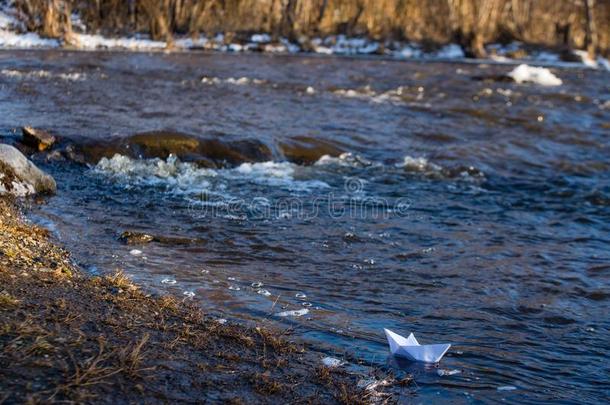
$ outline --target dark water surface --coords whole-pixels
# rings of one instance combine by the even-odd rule
[[[565,84],[553,87],[472,80],[476,76],[504,74],[513,68],[508,66],[269,55],[84,53],[40,52],[0,52],[0,127],[3,136],[14,138],[13,128],[29,125],[51,129],[77,145],[150,130],[171,129],[206,139],[262,141],[272,153],[271,160],[211,169],[162,156],[155,160],[116,156],[93,167],[38,157],[37,162],[57,178],[59,194],[33,210],[34,217],[51,227],[83,267],[100,274],[120,268],[152,290],[177,294],[192,292],[205,308],[227,317],[294,327],[295,333],[339,357],[360,358],[375,366],[415,373],[415,396],[405,393],[405,401],[558,401],[595,403],[608,398],[610,342],[610,73],[590,70],[552,70]],[[389,358],[382,327],[405,333],[413,331],[422,342],[449,342],[455,344],[437,369],[398,365]],[[301,164],[287,162],[284,144],[297,138],[309,144],[322,141],[350,154]],[[160,241],[138,246],[124,245],[117,237],[126,229],[160,236]],[[281,311],[307,311],[303,316],[277,316]]]

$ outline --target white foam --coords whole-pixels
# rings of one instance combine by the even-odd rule
[[[264,162],[262,163],[244,163],[235,169],[238,172],[244,174],[252,175],[256,177],[262,177],[267,178],[268,176],[285,179],[291,178],[294,173],[294,165],[287,162],[275,163],[277,162]]]
[[[339,359],[331,357],[323,357],[322,362],[325,367],[334,368],[339,367],[345,364],[345,362]]]
[[[511,71],[508,75],[510,77],[518,83],[532,83],[544,86],[558,86],[562,84],[562,80],[553,74],[549,69],[541,67],[533,67],[525,64],[521,64]]]
[[[305,315],[309,313],[309,309],[305,308],[298,310],[286,311],[280,312],[275,314],[275,316],[282,317],[300,317]]]
[[[326,188],[330,186],[326,183],[318,180],[305,180],[295,179],[296,174],[300,167],[288,162],[276,162],[244,163],[233,169],[213,169],[199,168],[194,164],[180,161],[176,156],[171,155],[165,161],[159,158],[140,160],[117,154],[110,158],[102,158],[94,168],[95,172],[105,175],[129,185],[140,185],[163,186],[176,193],[188,194],[204,192],[211,192],[213,179],[226,182],[239,181],[245,181],[275,187],[280,187],[292,190],[303,191],[315,188]],[[216,193],[224,197],[228,196],[223,193]]]
[[[334,165],[348,167],[366,167],[374,165],[374,163],[367,159],[358,155],[347,152],[335,157],[328,155],[324,155],[314,164],[319,166],[330,165]]]
[[[395,103],[404,103],[402,96],[404,92],[404,87],[400,86],[399,87],[382,92],[377,92],[368,85],[359,89],[340,89],[333,91],[334,94],[342,97],[366,100],[375,103],[384,103],[388,102]]]
[[[81,81],[86,79],[86,74],[74,72],[70,73],[65,73],[55,74],[50,72],[46,70],[22,71],[11,69],[0,69],[0,75],[7,77],[18,79],[54,78],[57,78],[68,81]]]
[[[421,172],[439,172],[443,169],[441,167],[433,163],[429,162],[427,158],[421,157],[417,157],[405,156],[402,165],[402,167],[410,171]]]
[[[165,161],[159,158],[143,160],[132,159],[126,156],[117,154],[110,158],[102,158],[94,169],[95,171],[132,184],[155,185],[163,185],[170,186],[175,191],[190,191],[206,189],[210,186],[209,179],[217,175],[215,171],[209,169],[199,168],[194,164],[182,162],[174,156],[169,156]]]
[[[239,86],[254,85],[260,85],[265,83],[265,81],[260,79],[254,78],[244,77],[236,78],[232,77],[226,78],[222,78],[205,76],[201,78],[201,83],[209,85],[214,85],[227,84]]]
[[[300,168],[295,164],[288,162],[279,162],[267,161],[269,162],[251,163],[244,163],[236,168],[225,173],[226,176],[234,178],[237,173],[241,178],[246,177],[251,181],[257,183],[280,187],[285,187],[294,190],[305,190],[313,188],[326,188],[330,186],[326,183],[318,180],[295,180],[295,176]]]

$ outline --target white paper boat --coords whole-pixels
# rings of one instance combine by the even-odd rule
[[[420,345],[412,333],[411,333],[407,339],[387,329],[384,329],[390,348],[390,350],[393,355],[403,357],[413,361],[429,363],[438,363],[452,345],[450,344],[442,344]]]

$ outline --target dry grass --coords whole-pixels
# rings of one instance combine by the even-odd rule
[[[53,37],[70,36],[69,12],[75,9],[90,28],[114,33],[149,32],[153,38],[170,41],[173,34],[189,34],[225,32],[230,39],[234,33],[266,32],[295,39],[336,34],[365,35],[378,39],[408,39],[426,43],[442,43],[457,41],[472,55],[481,56],[485,51],[482,44],[494,41],[518,40],[528,43],[549,46],[586,48],[607,54],[610,50],[610,2],[589,0],[558,1],[554,0],[363,0],[161,0],[138,0],[133,2],[110,0],[92,2],[83,0],[17,0],[18,7],[26,17],[28,28]]]
[[[16,307],[19,303],[19,301],[6,292],[1,290],[0,295],[0,310],[12,309],[12,308]]]

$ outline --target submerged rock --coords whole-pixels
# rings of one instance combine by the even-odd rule
[[[56,184],[54,179],[49,175],[43,172],[30,161],[18,150],[12,146],[4,144],[0,144],[0,194],[11,194],[17,196],[23,196],[41,193],[54,193],[56,190]]]
[[[472,76],[472,80],[476,81],[489,82],[499,82],[514,83],[515,81],[516,80],[512,77],[506,74],[491,74],[489,75],[480,75]]]
[[[56,140],[54,136],[43,130],[37,129],[27,126],[22,128],[22,143],[26,145],[36,149],[41,152],[46,150],[50,148],[55,144]]]
[[[119,239],[125,243],[129,245],[140,244],[145,244],[154,241],[154,236],[145,233],[129,231],[124,231],[121,235]]]
[[[189,154],[196,153],[200,145],[199,140],[194,136],[177,132],[165,131],[153,131],[151,132],[139,133],[126,138],[126,146],[134,149],[145,157],[158,157],[164,159],[170,155],[183,156]]]
[[[206,242],[201,239],[187,238],[156,235],[152,235],[147,233],[134,231],[124,231],[119,238],[122,242],[128,245],[140,245],[155,242],[170,245],[180,245],[201,244]]]
[[[196,163],[201,166],[212,168],[237,165],[247,162],[259,162],[272,160],[272,153],[269,147],[260,141],[250,139],[229,141],[200,138],[192,135],[171,131],[154,131],[135,134],[128,137],[102,141],[91,142],[76,146],[73,151],[74,160],[82,160],[87,163],[96,164],[103,158],[111,158],[117,154],[136,159],[146,159],[155,158],[166,159],[171,155],[176,156],[183,161]]]
[[[329,141],[314,138],[306,136],[300,136],[291,139],[288,141],[280,144],[280,148],[285,158],[291,162],[298,164],[312,164],[316,162],[325,155],[333,157],[339,156],[345,152],[337,145]]]

